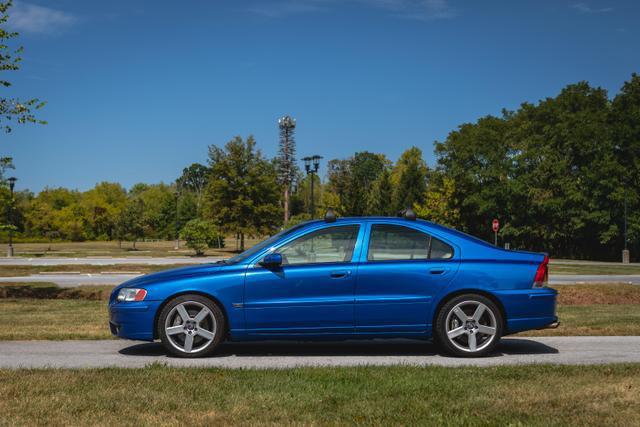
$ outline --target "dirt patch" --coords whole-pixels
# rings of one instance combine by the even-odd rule
[[[622,284],[609,284],[597,285],[586,284],[582,285],[566,285],[554,287],[559,291],[558,300],[558,305],[592,305],[596,304],[605,305],[636,304],[640,304],[640,286],[636,285]]]
[[[42,284],[14,284],[0,285],[0,299],[30,298],[31,299],[76,299],[97,301],[98,300],[108,300],[113,288],[112,286],[83,286],[75,288],[62,288],[54,284],[40,283]]]

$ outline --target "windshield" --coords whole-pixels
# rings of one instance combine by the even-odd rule
[[[226,264],[233,264],[242,262],[250,258],[259,252],[275,243],[280,239],[305,226],[308,223],[302,223],[295,226],[280,232],[263,241],[241,253],[223,262]]]

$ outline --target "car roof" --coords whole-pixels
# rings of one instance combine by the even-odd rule
[[[392,224],[407,225],[416,224],[454,236],[460,239],[487,247],[494,248],[494,246],[487,242],[476,237],[455,229],[451,228],[429,221],[422,219],[417,219],[413,220],[402,217],[376,216],[364,216],[360,217],[340,217],[331,223],[321,219],[307,221],[298,225],[298,229],[301,230],[310,226],[324,224],[357,223],[362,223],[376,221]]]

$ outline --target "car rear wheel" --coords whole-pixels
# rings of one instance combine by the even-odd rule
[[[484,296],[476,294],[464,294],[453,298],[443,305],[437,316],[435,333],[437,340],[446,352],[456,356],[465,357],[476,357],[483,356],[493,351],[497,345],[503,332],[503,319],[500,311],[494,302]]]
[[[211,300],[200,295],[182,295],[171,300],[161,311],[158,321],[158,335],[167,351],[175,356],[184,357],[199,357],[212,354],[219,346],[223,340],[226,329],[225,317],[219,307]]]

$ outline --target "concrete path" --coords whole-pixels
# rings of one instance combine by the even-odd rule
[[[593,283],[625,283],[639,285],[640,283],[640,275],[550,275],[549,280],[549,284],[554,285],[572,284]]]
[[[281,342],[225,344],[217,356],[200,359],[185,359],[168,357],[159,343],[145,343],[117,340],[89,341],[0,341],[0,368],[43,367],[76,368],[101,367],[143,367],[153,362],[182,367],[261,368],[290,368],[304,366],[408,365],[425,366],[431,365],[450,366],[472,365],[485,366],[551,363],[568,365],[640,362],[640,337],[631,337],[561,337],[505,338],[494,355],[483,358],[454,358],[440,355],[432,344],[426,342],[403,340],[350,341],[339,343],[293,343]]]
[[[183,264],[192,264],[211,263],[223,259],[220,257],[150,257],[139,256],[137,257],[88,257],[68,258],[62,257],[58,258],[48,257],[35,257],[31,258],[23,257],[14,257],[10,258],[4,257],[0,257],[0,266],[7,265],[23,265],[44,266],[67,265],[112,265],[131,264],[160,265]]]

